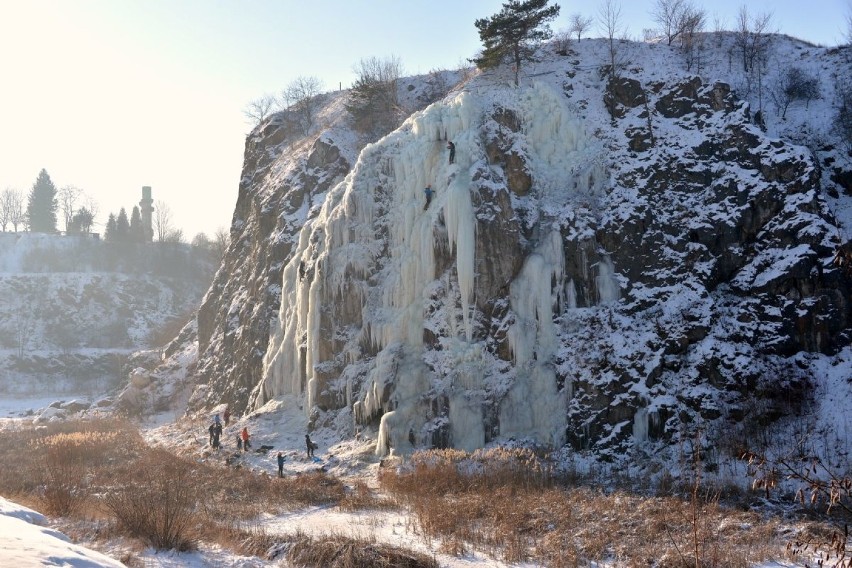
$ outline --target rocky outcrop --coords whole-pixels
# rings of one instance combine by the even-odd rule
[[[288,141],[293,141],[293,130],[283,115],[274,115],[247,138],[242,178],[231,229],[230,243],[220,268],[198,312],[199,361],[196,381],[208,386],[198,392],[191,402],[192,407],[206,406],[227,403],[238,413],[246,409],[250,393],[263,373],[262,363],[269,340],[270,326],[279,310],[282,270],[285,262],[292,254],[294,244],[314,196],[321,194],[348,172],[350,165],[330,138],[320,136],[309,141],[299,141],[304,149],[295,157],[280,154]]]
[[[376,435],[378,453],[447,446],[474,449],[494,440],[523,440],[554,448],[566,445],[615,459],[637,443],[665,443],[701,428],[734,433],[748,424],[768,424],[806,400],[810,371],[797,355],[835,353],[852,329],[849,277],[832,263],[835,227],[823,199],[819,169],[806,149],[769,138],[751,123],[749,106],[735,97],[726,83],[703,84],[699,77],[685,76],[645,83],[628,72],[593,89],[572,73],[558,67],[530,88],[498,91],[484,77],[417,114],[352,160],[331,134],[296,143],[280,132],[285,124],[275,117],[250,136],[228,254],[199,313],[199,380],[192,403],[204,407],[226,402],[238,410],[283,395],[301,395],[311,428],[329,428],[347,436],[354,422]],[[449,165],[442,152],[447,138],[457,143],[456,164]],[[422,189],[427,183],[436,189],[431,205],[423,206]],[[578,87],[561,83],[566,74]]]

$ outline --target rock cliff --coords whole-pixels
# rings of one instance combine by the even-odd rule
[[[375,430],[378,453],[433,447],[477,448],[494,441],[525,440],[552,448],[571,447],[613,457],[638,444],[670,441],[698,430],[726,431],[726,443],[802,408],[821,365],[850,342],[849,278],[831,260],[841,232],[825,194],[834,189],[811,149],[768,134],[752,122],[752,107],[723,72],[686,73],[666,46],[626,45],[628,63],[616,79],[599,70],[606,64],[595,41],[583,41],[565,57],[548,52],[519,89],[509,86],[499,71],[471,78],[439,101],[413,113],[395,132],[364,147],[348,127],[342,107],[346,93],[327,96],[324,128],[308,138],[292,135],[282,114],[269,119],[249,136],[228,253],[198,314],[198,385],[190,403],[198,409],[226,401],[238,408],[258,408],[271,398],[289,395],[301,400],[311,428],[331,428],[339,437]],[[456,143],[456,162],[448,163],[446,143]],[[423,187],[436,190],[431,203],[425,206]],[[408,92],[421,88],[414,77]]]

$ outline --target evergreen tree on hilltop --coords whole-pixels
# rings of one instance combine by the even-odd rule
[[[130,226],[126,212],[126,210],[122,207],[116,219],[116,241],[121,242],[128,242],[130,239]]]
[[[57,211],[58,205],[56,196],[57,190],[46,170],[42,169],[28,196],[27,215],[31,232],[53,233],[57,232]]]
[[[117,223],[115,215],[110,212],[107,223],[105,228],[104,239],[109,242],[115,242],[117,239]]]
[[[134,206],[131,214],[129,228],[129,241],[137,243],[142,243],[146,241],[145,236],[145,231],[142,222],[140,210],[138,206]]]
[[[514,85],[519,86],[519,75],[522,62],[531,60],[535,49],[535,44],[551,38],[552,32],[546,23],[559,15],[560,5],[548,6],[549,0],[511,0],[503,3],[502,11],[490,17],[476,20],[475,24],[484,48],[480,56],[472,60],[482,70],[496,67],[506,61],[512,62],[514,66]]]

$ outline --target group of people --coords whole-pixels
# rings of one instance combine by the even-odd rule
[[[209,435],[209,445],[213,448],[218,450],[221,446],[220,440],[223,430],[222,420],[219,414],[215,414],[213,420],[208,429]],[[236,435],[237,451],[247,451],[252,448],[250,435],[247,427],[243,427]],[[311,460],[314,456],[314,452],[319,446],[311,440],[310,435],[306,433],[305,438],[307,458]],[[285,459],[283,452],[277,452],[278,477],[283,477],[283,467]],[[228,426],[230,421],[231,414],[229,408],[226,408],[223,414],[224,422],[224,426]],[[261,449],[270,448],[270,446],[261,446]]]
[[[230,421],[231,415],[230,409],[226,407],[221,419],[219,413],[215,414],[212,422],[208,428],[209,438],[209,444],[212,448],[217,450],[221,448],[221,443],[220,439],[223,432],[223,428],[222,419],[224,419],[224,426],[227,427]],[[251,448],[250,437],[247,427],[243,427],[241,431],[236,434],[237,448],[239,450],[246,451]]]
[[[306,433],[305,436],[306,448],[307,454],[307,458],[310,459],[314,457],[314,450],[318,449],[319,446],[311,440],[310,435]],[[285,459],[283,452],[279,451],[277,455],[278,475],[279,477],[283,477],[283,467]]]
[[[434,192],[431,187],[431,185],[427,185],[425,189],[424,188],[425,200],[424,211],[427,210],[430,205]],[[452,141],[448,141],[447,148],[449,151],[449,164],[454,164],[455,156],[455,145]]]

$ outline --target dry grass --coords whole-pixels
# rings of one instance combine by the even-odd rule
[[[309,568],[439,568],[438,562],[429,556],[390,545],[378,543],[373,539],[360,539],[334,535],[315,538],[304,536],[291,544],[286,555],[287,559],[295,566]]]
[[[725,509],[713,500],[694,501],[672,497],[643,497],[620,491],[607,493],[583,487],[560,488],[547,467],[531,453],[519,450],[472,453],[467,460],[460,452],[430,452],[413,457],[409,471],[383,471],[380,479],[382,486],[412,511],[419,531],[442,542],[442,550],[449,553],[463,553],[471,546],[506,562],[533,562],[556,567],[586,565],[593,561],[614,561],[620,566],[750,566],[756,561],[782,556],[784,551],[778,523],[761,519],[758,514]]]
[[[279,478],[242,469],[200,463],[145,445],[134,426],[117,421],[60,423],[32,430],[0,433],[0,460],[11,467],[0,468],[0,493],[53,514],[94,521],[95,539],[123,537],[160,548],[190,549],[196,541],[214,542],[241,553],[269,557],[285,556],[297,566],[435,566],[434,559],[362,539],[269,535],[253,523],[261,515],[313,505],[336,506],[345,511],[407,509],[411,514],[410,528],[439,551],[460,556],[476,550],[510,563],[528,562],[554,567],[583,566],[598,560],[622,566],[744,566],[785,554],[779,524],[756,513],[730,510],[708,495],[643,497],[626,491],[604,492],[556,478],[547,459],[529,450],[503,449],[467,453],[453,450],[416,453],[403,468],[381,469],[379,494],[361,481],[348,490],[340,480],[321,472]],[[812,549],[833,533],[813,522],[787,553],[792,557]]]
[[[51,515],[82,519],[105,518],[111,521],[110,533],[132,537],[158,549],[189,550],[199,539],[232,542],[247,520],[256,518],[260,513],[316,505],[335,505],[344,501],[345,491],[342,481],[319,472],[279,479],[247,470],[216,467],[178,456],[165,450],[146,446],[134,425],[116,419],[57,423],[35,429],[0,433],[0,461],[16,466],[0,468],[0,493],[36,507]]]
[[[357,481],[338,504],[339,508],[344,511],[375,510],[393,510],[398,508],[397,503],[392,499],[378,495],[363,481]]]

